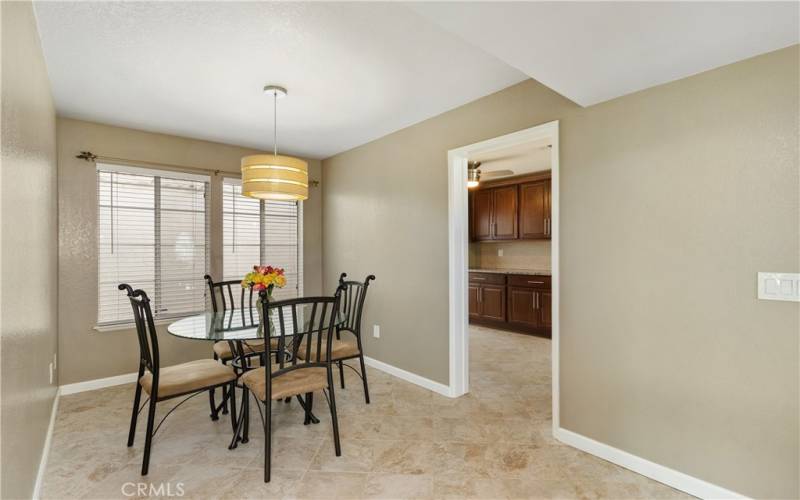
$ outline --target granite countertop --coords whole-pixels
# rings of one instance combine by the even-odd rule
[[[483,269],[471,268],[467,271],[472,272],[490,273],[501,274],[511,274],[530,275],[551,276],[551,270],[547,269]]]

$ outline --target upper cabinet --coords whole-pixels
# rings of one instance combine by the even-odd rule
[[[542,239],[550,237],[550,179],[519,184],[520,198],[519,223],[521,239]]]
[[[479,189],[471,194],[471,210],[470,214],[471,226],[471,239],[480,241],[518,239],[518,194],[517,185],[486,189]]]
[[[517,186],[508,186],[495,188],[490,191],[493,193],[493,239],[496,240],[518,239],[518,191]]]
[[[549,239],[551,234],[550,210],[551,204],[549,172],[542,174],[532,175],[517,179],[509,179],[492,183],[486,183],[470,194],[470,240],[477,241],[532,239]]]

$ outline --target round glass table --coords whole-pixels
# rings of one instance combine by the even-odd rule
[[[174,336],[190,339],[213,341],[232,341],[237,342],[262,340],[266,337],[259,328],[259,316],[256,308],[250,308],[204,313],[183,318],[168,325],[167,331]],[[319,316],[322,312],[319,307],[315,309],[313,304],[298,304],[293,308],[294,313],[288,308],[283,308],[286,337],[308,333],[313,318],[314,324],[318,325],[320,321]],[[270,337],[274,338],[279,335],[276,331],[275,325],[280,324],[279,309],[272,309],[270,313]],[[338,311],[333,320],[333,327],[340,326],[345,320],[345,315]]]
[[[280,338],[280,315],[282,310],[283,318],[284,356],[291,355],[292,345],[295,337],[301,338],[311,332],[312,325],[316,325],[317,331],[321,322],[326,326],[330,324],[330,310],[325,311],[326,317],[321,319],[322,309],[314,304],[297,304],[291,307],[270,310],[269,325],[270,334],[266,335],[259,326],[260,320],[257,308],[251,308],[208,312],[183,318],[168,325],[167,330],[171,335],[182,338],[218,342],[227,340],[233,357],[231,364],[239,375],[251,368],[247,360],[248,356],[254,356],[252,351],[246,352],[244,348],[249,342]],[[248,426],[244,414],[244,397],[242,402],[238,420],[232,413],[232,419],[237,420],[230,449],[236,448],[238,442],[247,443],[247,432],[241,437],[243,427]],[[332,325],[335,329],[346,321],[346,315],[339,310],[332,319]],[[224,407],[230,397],[226,392],[219,407]],[[268,355],[275,350],[274,346],[258,355]],[[314,415],[310,414],[312,423],[320,423]],[[303,405],[302,401],[298,396],[298,401]]]

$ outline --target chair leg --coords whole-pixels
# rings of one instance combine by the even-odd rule
[[[229,399],[230,405],[230,418],[233,432],[236,432],[237,425],[236,402],[236,390],[235,381],[231,381],[228,391],[230,395]]]
[[[150,397],[148,413],[148,418],[143,459],[141,475],[145,477],[148,473],[153,434],[153,430],[156,406],[157,394],[153,393]]]
[[[223,386],[222,391],[223,400],[222,407],[222,414],[227,416],[228,412],[228,393],[227,395],[228,390],[227,386]],[[223,365],[227,365],[227,362],[225,360],[221,360]],[[218,359],[217,353],[214,353],[214,359]]]
[[[345,378],[343,366],[343,361],[341,360],[337,362],[339,363],[338,364],[340,379],[341,388],[344,389],[345,387]]]
[[[305,412],[304,425],[309,425],[312,421],[311,414],[312,416],[313,398],[314,394],[312,392],[306,393],[305,406]]]
[[[365,400],[366,404],[370,404],[370,400],[368,386],[367,376],[364,359],[363,352],[359,357],[360,362],[361,376],[363,384]]]
[[[338,421],[336,409],[335,399],[332,376],[329,370],[328,384],[329,394],[329,400],[328,400],[331,413],[333,430],[334,437],[335,453],[336,456],[341,456],[341,449],[339,436]]]
[[[217,412],[215,400],[215,392],[216,388],[211,388],[213,389],[209,389],[209,400],[210,408],[211,412],[210,417],[212,421],[217,421],[219,418]]]
[[[142,389],[141,385],[137,382],[134,401],[133,406],[131,419],[128,439],[127,444],[128,447],[131,447],[134,443],[135,434],[141,396]]]
[[[271,399],[268,398],[265,404],[264,434],[265,438],[264,440],[265,444],[264,453],[264,482],[266,483],[270,482],[271,470]]]
[[[242,411],[243,413],[242,417],[243,419],[243,429],[241,443],[249,443],[249,417],[250,411],[249,407],[250,395],[250,391],[246,389],[243,393]]]

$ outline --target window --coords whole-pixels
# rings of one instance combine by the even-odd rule
[[[205,310],[205,283],[203,277],[208,268],[208,225],[207,194],[209,187],[209,178],[204,176],[120,166],[97,164],[98,223],[98,325],[110,325],[131,322],[133,317],[129,299],[116,288],[121,283],[127,283],[146,292],[150,298],[154,317],[160,319],[191,314]]]
[[[285,269],[288,284],[282,289],[274,291],[274,297],[282,299],[298,297],[302,295],[302,206],[301,202],[269,200],[263,201],[241,196],[241,180],[226,178],[223,183],[223,280],[240,279],[257,264],[281,267]]]

